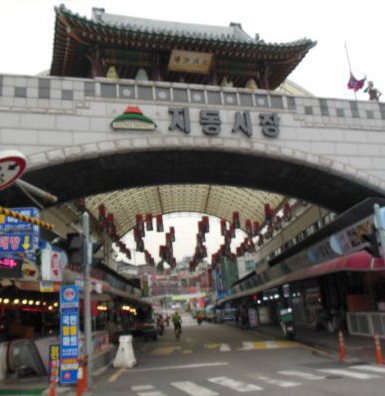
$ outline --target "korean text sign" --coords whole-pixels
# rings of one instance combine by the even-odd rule
[[[79,288],[75,285],[66,285],[61,287],[60,296],[60,367],[60,384],[71,384],[77,382],[78,363],[79,353]]]

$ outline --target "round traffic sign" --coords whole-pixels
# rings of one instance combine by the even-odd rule
[[[18,151],[10,150],[0,152],[0,190],[7,187],[13,183],[24,174],[27,164],[26,159],[22,153]]]

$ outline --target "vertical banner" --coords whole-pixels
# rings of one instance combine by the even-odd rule
[[[49,346],[49,383],[52,384],[57,384],[59,381],[59,369],[60,365],[59,363],[60,351],[60,347],[58,344],[54,344]]]
[[[79,350],[79,287],[75,285],[66,285],[61,287],[60,296],[60,384],[72,384],[77,382]]]

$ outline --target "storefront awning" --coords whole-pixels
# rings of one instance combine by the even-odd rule
[[[301,269],[265,283],[265,284],[246,290],[228,297],[218,302],[218,304],[222,304],[228,301],[258,293],[280,285],[309,278],[313,278],[341,271],[367,272],[374,271],[385,271],[385,260],[381,258],[372,257],[367,251],[361,251],[332,260],[324,263]]]

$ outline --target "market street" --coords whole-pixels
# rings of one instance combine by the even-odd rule
[[[237,328],[232,324],[213,324],[205,322],[200,326],[185,316],[181,341],[176,341],[171,327],[167,328],[164,335],[159,337],[158,341],[146,343],[139,339],[134,339],[134,347],[138,366],[132,369],[110,369],[95,381],[94,395],[113,395],[161,396],[194,395],[199,396],[232,395],[240,393],[274,395],[361,395],[365,394],[376,395],[384,395],[382,386],[385,375],[385,369],[372,365],[354,365],[343,364],[315,352],[300,343],[282,340],[269,339],[250,330],[246,331]]]

